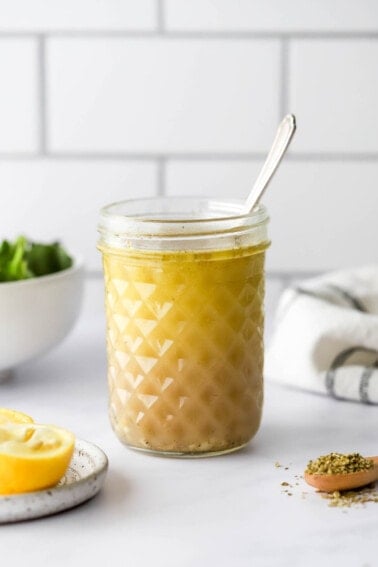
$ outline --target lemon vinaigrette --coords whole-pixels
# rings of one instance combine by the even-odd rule
[[[233,451],[243,446],[255,435],[260,423],[263,399],[264,256],[268,243],[266,231],[267,216],[263,206],[252,214],[240,215],[240,204],[230,201],[221,203],[199,199],[165,199],[161,198],[123,202],[106,207],[101,214],[99,247],[103,254],[106,297],[109,405],[111,423],[120,441],[134,448],[170,455],[209,455]]]

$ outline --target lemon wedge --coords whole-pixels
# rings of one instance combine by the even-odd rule
[[[0,425],[11,423],[33,423],[34,420],[28,415],[24,413],[12,409],[4,408],[0,408]]]
[[[75,437],[71,432],[55,426],[30,423],[8,423],[0,426],[0,494],[7,495],[38,490],[56,485],[67,469],[74,451]]]

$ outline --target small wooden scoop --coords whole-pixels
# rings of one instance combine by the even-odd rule
[[[343,491],[358,488],[372,483],[378,480],[378,456],[373,457],[366,457],[366,458],[374,461],[374,467],[368,470],[356,472],[339,474],[314,474],[304,473],[304,478],[307,483],[321,491],[326,492]]]

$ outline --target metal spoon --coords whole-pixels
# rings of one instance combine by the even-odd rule
[[[340,474],[313,474],[305,473],[304,478],[307,483],[321,491],[326,492],[342,491],[361,487],[372,483],[378,480],[378,456],[373,457],[366,457],[366,458],[374,461],[374,467],[368,470],[356,472]]]
[[[277,169],[290,143],[296,129],[296,123],[295,116],[289,113],[282,121],[279,126],[272,146],[264,164],[254,185],[245,203],[245,214],[249,213],[256,206],[264,192]]]

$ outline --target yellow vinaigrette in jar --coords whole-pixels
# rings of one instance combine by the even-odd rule
[[[221,249],[201,250],[182,249],[182,243],[174,250],[149,249],[148,241],[141,250],[133,246],[113,247],[101,242],[99,247],[103,255],[106,297],[108,370],[111,423],[119,439],[130,447],[166,454],[201,455],[229,452],[244,446],[255,434],[260,424],[263,399],[264,258],[267,240],[253,245]]]

